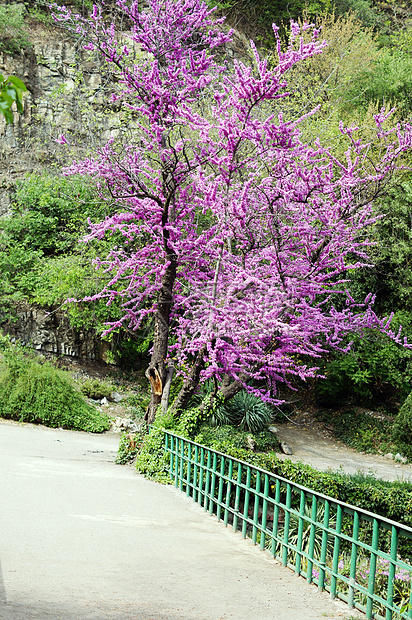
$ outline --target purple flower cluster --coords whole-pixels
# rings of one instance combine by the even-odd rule
[[[293,120],[283,118],[281,100],[289,96],[286,77],[289,70],[306,58],[321,53],[326,44],[318,40],[318,32],[313,28],[311,41],[304,43],[300,27],[292,22],[290,45],[284,50],[277,44],[278,63],[272,68],[251,43],[254,60],[253,67],[236,60],[232,71],[215,60],[212,52],[231,40],[201,0],[149,0],[144,11],[139,1],[118,0],[118,5],[132,23],[129,46],[119,42],[114,24],[105,25],[97,7],[88,20],[55,5],[55,18],[82,35],[85,47],[102,55],[116,74],[120,88],[113,96],[135,113],[137,138],[120,146],[111,141],[97,150],[94,156],[72,164],[65,173],[87,175],[105,186],[116,214],[91,227],[87,240],[122,235],[124,243],[114,244],[109,256],[95,265],[111,274],[111,280],[95,298],[105,298],[109,304],[120,295],[123,299],[124,317],[107,327],[109,332],[126,324],[135,331],[149,314],[155,316],[156,330],[167,329],[168,345],[152,353],[163,361],[174,355],[181,373],[188,372],[194,359],[201,365],[200,379],[227,376],[244,384],[253,379],[262,398],[277,402],[276,386],[294,374],[304,379],[317,372],[301,360],[308,356],[319,358],[327,348],[339,348],[347,333],[374,326],[402,343],[401,334],[390,332],[390,318],[381,321],[373,312],[371,295],[359,305],[345,290],[346,272],[370,263],[368,231],[376,221],[371,196],[377,196],[387,177],[395,171],[399,157],[412,146],[411,126],[384,130],[385,112],[376,116],[377,137],[382,147],[381,159],[370,166],[370,144],[362,142],[355,127],[340,129],[349,146],[342,160],[317,139],[310,144],[304,142],[299,126],[312,112]],[[139,61],[132,60],[132,49],[144,52]],[[331,300],[339,295],[346,301],[335,308]]]

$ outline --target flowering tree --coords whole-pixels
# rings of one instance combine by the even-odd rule
[[[113,138],[92,157],[73,163],[65,172],[89,175],[107,188],[117,213],[92,227],[87,239],[99,239],[111,234],[125,239],[97,264],[113,276],[98,296],[109,303],[119,295],[123,298],[124,317],[107,328],[110,332],[126,323],[135,330],[146,317],[154,315],[155,330],[151,361],[147,373],[152,385],[152,398],[147,417],[151,422],[162,397],[167,401],[168,370],[175,364],[186,380],[174,406],[182,408],[202,380],[213,377],[227,399],[243,387],[276,403],[276,386],[296,374],[303,379],[314,375],[315,369],[302,363],[304,356],[318,357],[329,347],[339,347],[345,334],[372,326],[388,332],[390,319],[381,321],[372,311],[370,297],[359,305],[345,293],[345,271],[367,264],[368,228],[375,222],[373,199],[380,194],[400,155],[412,146],[411,127],[384,130],[385,112],[375,116],[380,157],[370,157],[375,145],[362,143],[355,128],[340,128],[349,145],[341,160],[317,140],[312,144],[303,143],[298,125],[307,117],[283,119],[282,99],[288,96],[286,74],[296,63],[321,52],[325,45],[314,28],[311,42],[304,44],[298,24],[292,23],[290,45],[283,51],[277,38],[278,65],[271,69],[252,44],[253,62],[250,67],[235,61],[233,71],[215,61],[212,51],[224,47],[230,38],[211,17],[211,12],[201,0],[149,0],[142,9],[139,1],[118,0],[118,7],[131,23],[130,45],[121,44],[113,24],[106,27],[96,6],[88,21],[56,6],[56,18],[85,38],[85,47],[105,56],[121,87],[112,98],[133,112],[137,125],[134,139],[118,144]],[[335,308],[332,297],[346,300]],[[133,62],[133,50],[144,52]]]

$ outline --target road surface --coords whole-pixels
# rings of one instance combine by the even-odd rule
[[[343,603],[334,602],[252,545],[219,523],[183,494],[172,487],[162,486],[144,479],[132,469],[113,464],[119,437],[107,434],[101,436],[3,422],[0,426],[0,619],[5,620],[173,620],[282,620],[344,619],[350,615]]]

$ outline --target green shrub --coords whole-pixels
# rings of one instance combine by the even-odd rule
[[[145,436],[143,433],[137,433],[133,435],[125,433],[122,433],[120,440],[119,445],[117,456],[115,462],[122,465],[133,462],[138,454]]]
[[[394,423],[392,434],[392,439],[404,456],[405,456],[410,460],[412,460],[412,394],[411,392],[400,409]]]
[[[256,396],[247,392],[243,389],[229,401],[226,402],[221,400],[218,393],[209,407],[205,407],[208,412],[209,422],[211,426],[224,426],[229,425],[253,433],[257,433],[267,428],[274,416],[266,403]]]
[[[5,351],[4,371],[0,379],[0,415],[5,418],[13,419],[22,422],[30,422],[43,424],[47,426],[94,432],[103,432],[109,428],[109,420],[106,414],[100,412],[85,402],[79,392],[77,392],[65,374],[57,370],[47,363],[41,364],[32,359],[25,358],[22,354],[13,350]]]
[[[105,397],[110,400],[111,395],[114,390],[113,386],[106,382],[95,379],[87,379],[81,386],[81,390],[83,394],[92,399],[99,400]]]
[[[235,428],[229,425],[225,425],[217,427],[212,427],[207,425],[203,425],[194,439],[198,443],[205,445],[213,445],[215,449],[224,453],[227,447],[233,447],[251,450],[251,443],[254,443],[256,452],[278,451],[280,447],[279,441],[274,433],[264,430],[255,434]]]
[[[254,395],[242,390],[230,401],[228,406],[232,416],[235,420],[235,424],[242,430],[246,430],[253,433],[259,432],[265,429],[272,420],[272,413],[266,404],[261,399]]]
[[[393,451],[394,446],[391,440],[391,434],[393,422],[387,419],[378,419],[367,414],[351,409],[340,409],[336,411],[319,411],[316,416],[331,427],[334,436],[347,445],[359,451],[370,453],[385,453]]]
[[[351,339],[353,343],[350,353],[332,353],[320,361],[320,374],[325,376],[317,382],[315,390],[317,403],[322,406],[329,407],[336,407],[337,403],[343,403],[354,402],[359,405],[369,405],[379,402],[386,402],[392,406],[394,400],[403,400],[411,390],[412,380],[412,354],[410,350],[395,343],[382,333],[372,330],[362,335],[352,335]],[[411,318],[404,312],[397,312],[390,327],[396,332],[402,324],[403,328],[402,332],[409,340],[412,332]]]
[[[170,456],[164,451],[164,429],[171,429],[177,420],[169,413],[162,415],[158,414],[151,428],[150,433],[144,436],[136,457],[136,461],[135,466],[138,471],[150,478],[166,484],[173,484],[169,474],[169,470]]]

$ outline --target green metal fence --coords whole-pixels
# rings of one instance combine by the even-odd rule
[[[408,527],[316,492],[266,471],[171,433],[165,430],[165,449],[170,455],[170,473],[176,486],[224,523],[231,526],[271,553],[277,559],[320,589],[329,591],[332,597],[338,597],[365,613],[367,619],[398,620],[412,617],[411,565],[399,557],[412,558],[412,529]]]

